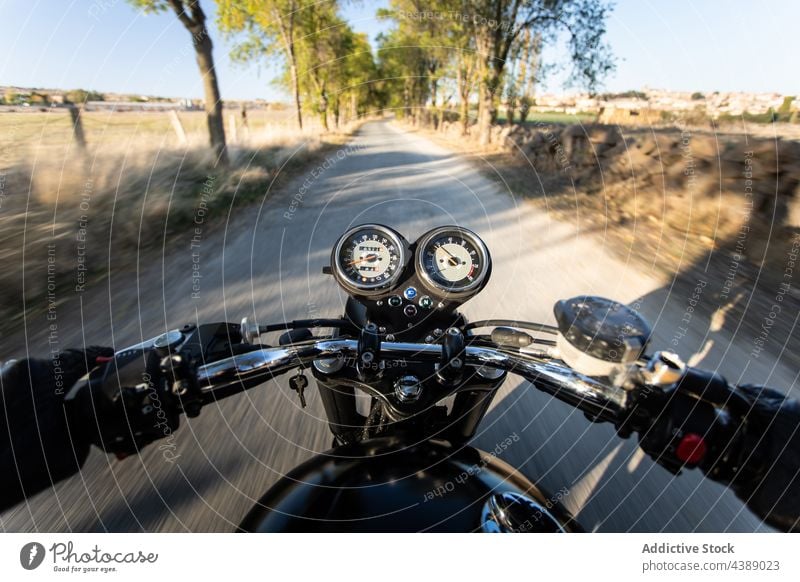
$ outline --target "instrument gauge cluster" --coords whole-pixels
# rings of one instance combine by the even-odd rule
[[[432,327],[444,329],[457,314],[457,307],[482,290],[488,281],[491,270],[491,257],[484,243],[477,234],[460,226],[442,226],[429,231],[411,245],[394,229],[378,224],[366,224],[352,227],[336,243],[331,256],[331,271],[341,287],[366,309],[366,318],[388,329],[413,333],[419,323],[426,322],[419,330]]]

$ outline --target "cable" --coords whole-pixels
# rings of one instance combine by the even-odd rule
[[[469,323],[464,329],[465,331],[477,328],[499,326],[514,327],[522,329],[526,329],[545,333],[558,334],[559,331],[557,327],[544,324],[525,322],[520,322],[512,320],[494,319],[489,319],[487,320],[482,320]]]
[[[357,329],[353,323],[347,320],[341,319],[307,319],[305,320],[297,320],[276,324],[272,324],[259,326],[259,333],[263,334],[275,331],[282,331],[299,328],[322,328],[329,327],[338,328]]]

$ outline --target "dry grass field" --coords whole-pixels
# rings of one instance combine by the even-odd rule
[[[63,290],[74,284],[75,273],[90,278],[98,273],[81,273],[82,265],[106,265],[111,247],[115,262],[134,265],[139,252],[162,244],[164,237],[184,232],[201,205],[210,220],[226,216],[232,204],[247,204],[268,194],[276,175],[280,181],[324,151],[344,141],[348,128],[324,135],[313,125],[300,132],[294,128],[290,111],[248,110],[246,127],[238,110],[224,111],[231,159],[230,168],[217,168],[207,146],[204,112],[179,112],[186,139],[181,141],[167,112],[85,112],[82,117],[86,146],[83,150],[76,143],[69,114],[64,108],[45,111],[0,112],[0,322],[0,330],[14,328],[27,310],[47,305],[48,290],[57,283]]]

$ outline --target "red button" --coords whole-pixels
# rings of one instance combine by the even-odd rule
[[[707,446],[702,436],[695,433],[688,433],[682,438],[675,451],[675,456],[683,462],[690,464],[697,464],[703,460],[707,452]]]

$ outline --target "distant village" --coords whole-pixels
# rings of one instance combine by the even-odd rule
[[[800,122],[800,100],[794,95],[785,95],[777,93],[717,92],[708,93],[694,92],[681,92],[646,88],[640,91],[630,91],[623,93],[592,96],[585,94],[570,95],[552,94],[536,95],[536,105],[530,109],[535,112],[554,111],[570,114],[593,113],[600,115],[600,120],[619,121],[625,117],[649,116],[668,120],[671,115],[700,115],[708,119],[715,119],[738,116],[764,117],[764,121],[777,121],[780,114],[782,121]]]
[[[696,116],[712,120],[742,116],[750,117],[754,121],[773,121],[800,122],[800,97],[778,93],[715,92],[708,93],[671,91],[660,89],[645,88],[641,90],[602,95],[544,93],[536,95],[530,111],[536,113],[561,113],[571,115],[596,115],[598,121],[607,123],[670,121],[682,116]],[[144,111],[165,111],[170,110],[187,111],[203,109],[203,101],[199,99],[172,98],[98,92],[81,90],[35,89],[0,85],[0,110],[22,110],[33,107],[60,107],[79,103],[85,110]],[[225,107],[255,109],[285,109],[286,104],[261,100],[225,100]]]
[[[30,108],[64,107],[72,104],[79,105],[88,111],[101,111],[105,110],[122,111],[167,111],[171,110],[186,111],[201,110],[205,107],[202,99],[177,98],[111,93],[102,93],[80,89],[69,90],[30,88],[11,86],[0,86],[0,110],[15,110],[20,111]],[[283,109],[285,105],[264,100],[225,100],[225,106],[231,108],[266,109]]]

